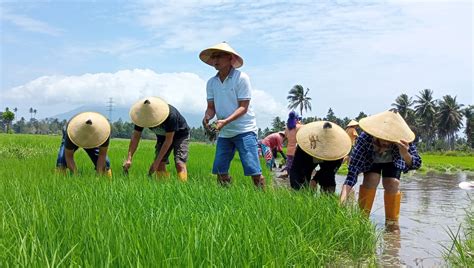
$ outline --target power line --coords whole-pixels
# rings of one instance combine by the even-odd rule
[[[110,97],[108,102],[107,103],[107,109],[106,109],[108,113],[109,121],[112,122],[112,116],[113,108],[114,104],[113,99],[114,98]]]

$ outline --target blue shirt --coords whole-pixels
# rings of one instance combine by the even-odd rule
[[[207,81],[207,100],[214,102],[215,111],[218,120],[223,120],[235,112],[239,106],[238,101],[251,100],[251,85],[248,75],[233,68],[232,68],[225,80],[222,83],[218,75],[218,74]],[[250,103],[246,113],[222,128],[219,132],[219,137],[230,138],[243,133],[252,132],[257,133],[258,129],[256,123],[255,115]]]
[[[373,155],[374,157],[374,150],[373,137],[364,132],[363,131],[358,138],[354,147],[351,153],[350,162],[346,179],[344,184],[353,187],[357,182],[357,178],[359,174],[368,171],[374,162]],[[417,149],[414,143],[410,143],[408,151],[412,157],[412,165],[408,166],[401,156],[398,147],[393,143],[390,149],[393,163],[395,167],[401,170],[405,173],[410,170],[414,170],[421,167],[422,161],[417,151]]]

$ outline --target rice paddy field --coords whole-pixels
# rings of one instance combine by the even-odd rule
[[[113,179],[96,176],[92,164],[82,149],[75,154],[79,174],[64,176],[55,172],[55,163],[60,141],[60,136],[16,135],[1,134],[0,139],[0,266],[87,266],[237,266],[241,267],[260,266],[310,266],[375,265],[377,233],[374,226],[353,207],[341,207],[336,196],[317,195],[309,191],[294,192],[285,188],[272,187],[271,174],[266,173],[267,187],[265,191],[255,189],[250,178],[244,177],[237,154],[230,170],[235,182],[231,187],[225,188],[217,185],[215,176],[211,174],[214,147],[206,144],[191,143],[188,167],[189,180],[186,184],[177,181],[173,163],[170,164],[171,178],[162,180],[150,179],[146,174],[154,154],[154,142],[142,140],[135,156],[128,176],[122,175],[121,166],[128,149],[128,140],[112,140],[109,153],[113,172]]]

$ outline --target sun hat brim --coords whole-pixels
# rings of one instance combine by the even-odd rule
[[[357,121],[353,120],[351,120],[347,125],[346,127],[358,126],[359,124]]]
[[[205,63],[209,65],[213,66],[211,59],[212,54],[215,52],[224,52],[229,53],[233,55],[231,65],[232,63],[232,67],[236,68],[240,68],[243,64],[243,58],[229,45],[225,42],[214,45],[214,46],[205,49],[199,54],[199,58]]]
[[[403,118],[398,112],[392,110],[388,110],[362,119],[359,122],[359,127],[364,131],[374,137],[384,140],[397,143],[401,140],[404,140],[410,143],[414,141],[415,135]]]
[[[319,159],[329,161],[340,159],[344,157],[350,152],[352,144],[350,138],[345,131],[341,127],[334,123],[326,121],[315,121],[302,126],[297,133],[296,139],[300,148],[308,154]]]
[[[157,126],[163,123],[169,115],[169,105],[162,99],[158,97],[147,97],[138,101],[134,104],[132,106],[129,113],[131,119],[134,124],[140,127],[148,128]]]
[[[88,149],[94,148],[98,147],[107,141],[110,136],[111,131],[111,127],[109,121],[102,115],[98,113],[94,112],[85,112],[75,115],[69,122],[67,128],[67,134],[70,140],[77,146],[81,148]]]

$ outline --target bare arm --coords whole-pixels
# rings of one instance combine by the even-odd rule
[[[99,153],[96,167],[96,171],[97,173],[102,175],[105,174],[106,168],[106,159],[107,155],[108,147],[99,147]]]
[[[74,150],[66,149],[65,150],[65,155],[67,167],[72,173],[76,173],[77,171],[76,165],[74,159]]]
[[[127,172],[131,165],[133,156],[137,149],[139,142],[141,138],[141,132],[136,130],[134,130],[132,134],[130,142],[129,147],[127,158],[124,162],[123,165],[124,171]]]
[[[173,143],[173,139],[175,132],[167,132],[165,135],[165,140],[162,145],[157,157],[150,167],[149,174],[150,175],[157,171],[158,169],[159,164],[161,163],[166,153],[169,149],[170,148],[172,143]]]
[[[342,187],[340,197],[340,203],[344,203],[349,195],[353,190],[352,187],[346,184],[345,183]]]
[[[243,115],[247,113],[250,100],[241,100],[243,101],[238,101],[239,107],[228,117],[222,120],[218,120],[217,123],[217,129],[221,129],[226,125],[242,116]]]

